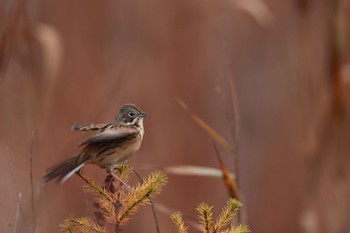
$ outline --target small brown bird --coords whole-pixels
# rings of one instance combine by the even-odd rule
[[[64,161],[49,169],[44,178],[45,183],[53,179],[57,179],[58,182],[62,183],[79,170],[86,164],[94,164],[106,169],[107,172],[113,175],[113,171],[116,167],[139,149],[144,135],[143,119],[147,114],[139,109],[133,104],[124,104],[120,109],[119,113],[114,122],[109,124],[76,125],[72,127],[73,130],[82,131],[98,131],[97,135],[90,138],[80,144],[81,149],[79,154]]]

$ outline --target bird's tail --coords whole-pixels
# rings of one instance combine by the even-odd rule
[[[71,176],[85,165],[85,162],[81,161],[78,156],[74,156],[74,157],[69,158],[49,169],[47,173],[44,177],[44,181],[45,183],[49,182],[49,181],[57,178],[57,182],[62,183],[68,179]]]

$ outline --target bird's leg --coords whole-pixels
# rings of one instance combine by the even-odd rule
[[[129,190],[132,188],[127,184],[114,173],[114,167],[108,167],[107,166],[106,171],[111,175],[117,180],[128,190]]]
[[[110,192],[114,194],[116,192],[116,188],[114,184],[115,179],[114,178],[111,174],[110,174],[106,176],[105,181],[105,188]]]
[[[121,183],[127,190],[131,190],[131,187],[127,184],[115,174],[112,172],[111,175]]]

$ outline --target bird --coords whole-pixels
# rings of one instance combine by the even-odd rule
[[[98,133],[79,144],[80,152],[76,155],[63,161],[48,169],[46,174],[44,177],[44,184],[54,179],[59,183],[63,183],[75,173],[79,171],[85,164],[93,164],[106,169],[107,172],[114,176],[114,169],[118,167],[123,162],[139,150],[144,134],[143,119],[147,114],[134,105],[129,103],[121,106],[118,114],[114,121],[115,122],[104,124],[96,124],[76,125],[72,126],[72,130],[85,132],[94,131]]]

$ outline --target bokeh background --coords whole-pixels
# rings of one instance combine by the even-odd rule
[[[220,168],[211,138],[197,125],[175,99],[181,98],[193,113],[198,115],[237,149],[236,159],[219,146],[220,153],[227,167],[239,177],[239,189],[244,206],[242,220],[256,233],[274,232],[337,233],[350,232],[350,181],[349,172],[350,132],[348,112],[350,97],[348,93],[350,76],[349,56],[350,2],[346,0],[313,1],[309,0],[232,0],[228,1],[188,0],[121,1],[117,0],[84,1],[2,0],[0,4],[0,153],[0,232],[59,232],[58,225],[73,212],[77,216],[92,215],[93,209],[82,189],[83,182],[75,176],[62,185],[50,183],[42,186],[42,178],[47,168],[78,151],[77,144],[88,135],[70,131],[70,125],[81,123],[101,123],[113,120],[120,106],[125,103],[134,103],[149,114],[145,121],[146,134],[141,150],[129,161],[142,176],[157,168],[179,165],[192,165]],[[217,214],[229,197],[221,179],[169,174],[168,184],[154,201],[172,210],[178,210],[196,217],[195,207],[201,202],[209,203]],[[144,207],[130,222],[123,232],[156,232],[152,213],[149,207]],[[169,233],[176,231],[167,214],[157,210],[160,230]],[[96,167],[88,166],[84,171],[102,182],[106,173]]]

